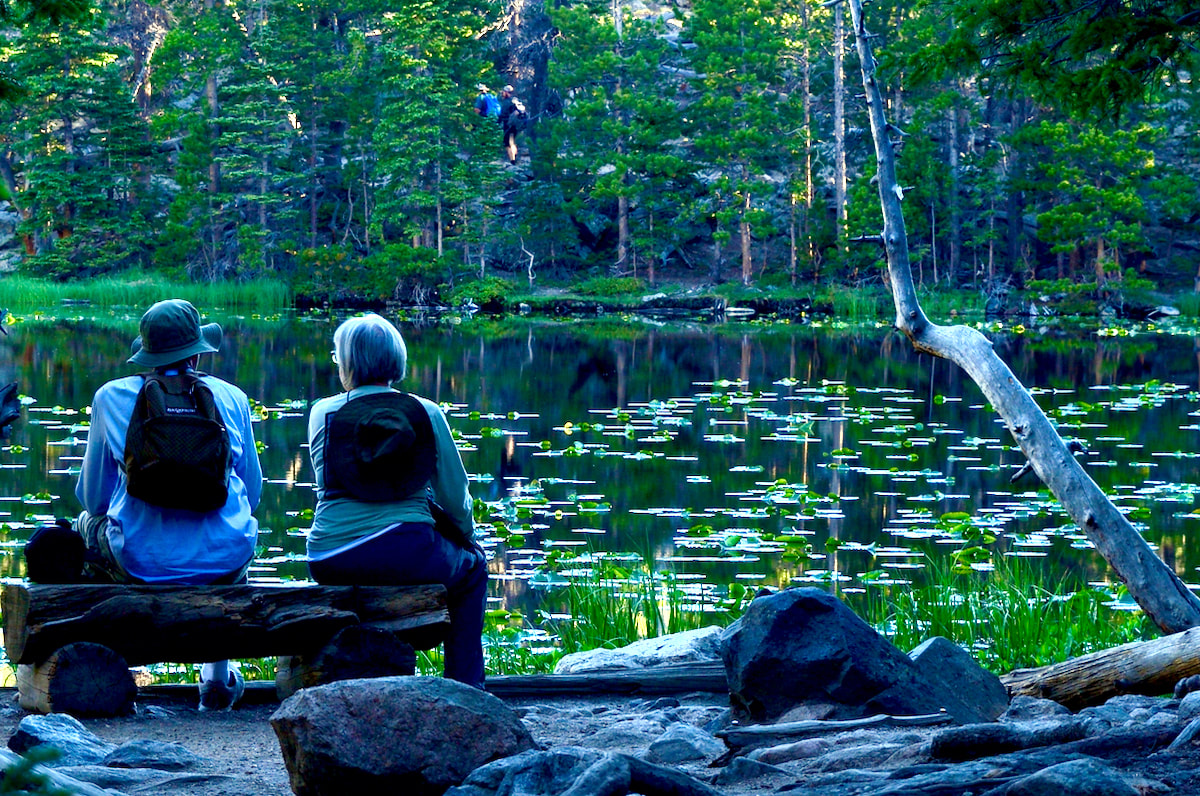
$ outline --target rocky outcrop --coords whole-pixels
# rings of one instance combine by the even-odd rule
[[[434,677],[389,677],[346,681],[303,690],[288,698],[271,717],[296,796],[339,796],[349,793],[402,793],[408,796],[435,796],[462,782],[470,772],[492,761],[533,748],[532,738],[514,713],[496,697],[457,682]]]
[[[530,752],[491,764],[472,773],[464,785],[447,791],[447,796],[598,796],[604,794],[639,794],[643,796],[721,796],[720,792],[697,780],[670,768],[649,763],[634,756],[572,747],[567,747],[543,752]]]

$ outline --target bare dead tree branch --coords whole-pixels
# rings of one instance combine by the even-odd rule
[[[1174,634],[1200,624],[1200,601],[1150,548],[1143,538],[1076,461],[1048,417],[995,351],[986,336],[971,327],[935,325],[927,318],[918,301],[913,279],[901,201],[904,194],[897,181],[895,152],[889,137],[882,93],[875,76],[876,63],[863,17],[863,0],[849,0],[878,167],[878,187],[884,220],[883,239],[887,257],[887,269],[896,311],[895,325],[911,340],[915,349],[956,363],[968,373],[1004,421],[1008,429],[1038,475],[1124,583],[1131,596],[1162,631]]]

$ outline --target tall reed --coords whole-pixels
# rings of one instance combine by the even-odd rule
[[[18,275],[12,275],[0,278],[0,306],[18,314],[52,310],[65,304],[85,304],[102,308],[125,307],[142,309],[157,301],[167,298],[183,298],[204,309],[232,309],[264,313],[280,311],[292,307],[293,293],[284,280],[261,279],[243,282],[181,282],[168,280],[160,275],[132,273],[116,277],[108,276],[62,283]]]
[[[972,651],[983,666],[1000,674],[1021,667],[1047,665],[1098,650],[1150,637],[1154,631],[1141,612],[1115,609],[1116,596],[1069,575],[1049,576],[1045,569],[1015,558],[1001,558],[994,571],[957,574],[948,566],[929,559],[924,582],[910,586],[872,586],[856,605],[861,615],[902,649],[911,649],[932,636],[943,636]]]

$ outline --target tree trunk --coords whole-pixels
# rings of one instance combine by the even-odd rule
[[[127,664],[121,656],[102,644],[82,642],[67,645],[57,650],[44,662],[36,665],[22,664],[17,666],[18,701],[23,709],[41,714],[66,713],[76,716],[116,716],[132,712],[136,686]]]
[[[741,250],[742,280],[743,285],[749,286],[753,282],[751,247],[751,236],[750,225],[746,218],[750,210],[751,202],[750,194],[746,192],[743,202],[743,214],[739,224]]]
[[[793,191],[790,196],[789,209],[788,239],[789,243],[788,252],[788,264],[789,284],[794,287],[796,283],[797,273],[797,204],[795,194]]]
[[[846,199],[847,187],[845,137],[845,100],[844,59],[844,17],[843,4],[839,2],[834,5],[833,65],[834,73],[834,165],[835,203],[837,226],[837,239],[840,243],[844,238],[844,232],[847,215]]]
[[[959,284],[958,277],[961,265],[962,239],[962,216],[960,198],[960,153],[961,145],[962,111],[957,105],[949,110],[950,127],[948,161],[949,165],[949,183],[948,187],[949,221],[948,284],[953,287]]]
[[[803,96],[803,132],[805,139],[804,167],[805,171],[805,205],[802,236],[806,243],[807,251],[813,270],[814,281],[816,281],[817,272],[811,225],[814,196],[812,130],[811,58],[808,29],[809,23],[808,3],[801,3],[801,25],[805,32],[802,58],[803,62],[801,84],[801,89]]]
[[[968,373],[1003,420],[1038,475],[1125,584],[1133,598],[1153,622],[1165,632],[1178,632],[1200,624],[1200,601],[1156,555],[1142,537],[1075,460],[1054,427],[1026,389],[994,351],[991,342],[974,328],[938,326],[930,322],[919,305],[913,282],[893,148],[885,118],[881,92],[875,78],[875,62],[862,17],[862,0],[849,0],[878,164],[878,186],[884,221],[883,240],[887,256],[887,269],[896,309],[896,326],[911,340],[916,350],[951,360]]]
[[[216,121],[219,115],[220,109],[218,93],[219,89],[218,79],[216,73],[210,70],[206,76],[205,87],[205,95],[209,111],[209,118],[214,128],[210,131],[210,139],[213,143],[212,158],[209,167],[209,192],[215,195],[220,189],[220,167],[216,145],[219,135]],[[211,14],[217,7],[215,0],[205,0],[204,6],[206,11]]]
[[[1000,678],[1012,696],[1025,695],[1051,699],[1073,710],[1100,704],[1119,694],[1132,693],[1156,696],[1170,693],[1180,679],[1200,673],[1200,627],[1145,642],[1136,642],[1097,652],[1048,666],[1016,670]]]
[[[618,196],[617,219],[618,240],[617,247],[617,258],[611,269],[611,275],[619,277],[626,272],[630,251],[629,204],[628,197],[623,193]],[[623,187],[626,179],[622,178]]]
[[[1005,201],[1007,218],[1006,235],[1007,252],[1009,263],[1009,273],[1015,273],[1022,262],[1021,252],[1024,239],[1024,205],[1021,192],[1014,189],[1010,186],[1006,193]],[[1013,100],[1010,106],[1010,135],[1016,135],[1028,120],[1024,100]],[[1018,177],[1024,165],[1018,148],[1005,147],[1008,160],[1007,172],[1010,178]]]

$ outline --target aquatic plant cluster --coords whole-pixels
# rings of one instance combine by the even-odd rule
[[[1009,482],[1024,460],[970,382],[944,364],[915,354],[884,327],[626,325],[620,335],[609,326],[524,322],[500,328],[459,318],[460,323],[405,327],[412,359],[406,387],[445,405],[474,485],[478,529],[493,560],[488,637],[490,672],[546,671],[564,653],[735,619],[758,589],[804,584],[828,587],[904,647],[937,633],[964,642],[995,670],[1042,663],[1140,637],[1147,629],[1086,539],[1033,476]],[[1200,562],[1186,544],[1197,501],[1190,435],[1200,429],[1196,366],[1189,329],[1125,327],[1080,335],[1042,330],[1035,336],[999,325],[989,329],[1065,435],[1086,441],[1085,466],[1185,578]],[[36,524],[77,511],[71,491],[83,449],[90,394],[119,364],[137,325],[135,311],[19,320],[0,344],[0,363],[24,384],[25,423],[0,448],[1,572],[21,576],[20,545]],[[256,434],[267,478],[259,514],[263,541],[252,576],[262,582],[305,578],[304,540],[314,498],[304,441],[308,404],[338,388],[327,358],[334,317],[284,314],[224,318],[229,349],[212,370],[235,380],[254,398]]]

